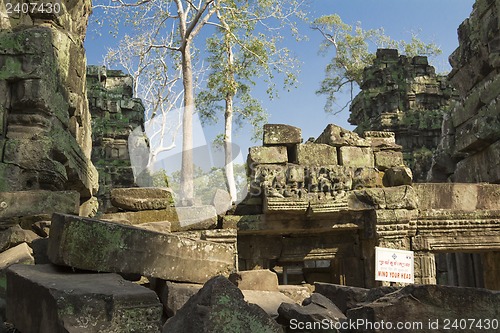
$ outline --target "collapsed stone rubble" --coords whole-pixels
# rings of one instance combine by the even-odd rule
[[[130,77],[120,72],[99,67],[86,67],[82,45],[91,1],[64,0],[62,15],[0,17],[0,94],[0,172],[0,321],[24,333],[46,332],[163,333],[202,332],[291,332],[303,325],[331,324],[326,331],[377,332],[369,327],[338,329],[340,324],[406,321],[427,323],[444,318],[482,320],[500,318],[499,274],[500,270],[500,188],[496,174],[498,132],[495,128],[497,85],[498,0],[477,0],[471,17],[459,28],[460,46],[452,57],[453,70],[449,79],[458,92],[459,102],[447,113],[455,97],[444,77],[436,75],[423,56],[409,59],[392,50],[379,50],[374,66],[367,68],[361,95],[353,102],[351,120],[359,126],[354,133],[330,123],[317,138],[303,143],[301,129],[283,124],[265,124],[262,147],[251,147],[248,157],[249,196],[232,208],[224,204],[227,193],[216,191],[213,206],[175,207],[170,189],[137,187],[126,139],[135,127],[144,126],[142,102],[132,97]],[[375,281],[375,246],[415,251],[415,285],[393,286]],[[435,181],[454,181],[445,183],[421,183],[428,160],[417,168],[416,155],[408,157],[423,140],[432,152],[439,138],[438,120],[445,114],[441,140],[431,171]],[[460,252],[475,252],[472,271],[449,264],[444,273],[441,256],[451,257]],[[484,289],[436,285],[444,274],[457,276],[457,284],[490,288]],[[147,141],[142,141],[139,154],[147,153]],[[424,123],[425,130],[419,139],[415,134]],[[442,325],[436,332],[448,332]]]

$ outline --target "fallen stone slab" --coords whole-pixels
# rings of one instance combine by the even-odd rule
[[[170,190],[161,188],[116,188],[111,190],[111,202],[113,206],[126,210],[135,211],[164,209],[171,206],[173,202],[172,192]]]
[[[203,283],[215,275],[224,274],[228,275],[234,268],[233,248],[224,244],[185,238],[170,234],[160,233],[130,226],[87,218],[61,214],[54,214],[52,220],[48,251],[49,258],[54,264],[101,272],[110,272],[132,274],[140,274],[144,276],[183,282]]]
[[[249,290],[242,290],[243,295],[246,302],[257,305],[264,310],[267,314],[273,318],[278,318],[278,310],[282,303],[294,303],[294,300],[277,291],[271,291]]]
[[[377,299],[373,302],[347,311],[348,321],[367,323],[364,327],[358,326],[357,330],[365,332],[394,332],[394,326],[391,330],[387,325],[381,330],[372,323],[391,322],[422,323],[423,327],[419,328],[415,326],[404,329],[398,329],[398,332],[413,332],[417,331],[448,332],[452,331],[469,332],[480,331],[479,327],[465,328],[463,320],[467,318],[467,323],[484,321],[500,318],[500,291],[493,291],[485,289],[429,285],[409,285],[395,292],[386,295]],[[498,327],[490,327],[494,329],[486,331],[496,332]],[[444,319],[451,324],[446,328]],[[456,329],[451,325],[457,323]]]
[[[124,280],[117,274],[102,274],[76,273],[58,268],[51,265],[12,265],[7,272],[7,320],[23,333],[60,333],[75,332],[98,333],[137,332],[160,332],[161,326],[161,306],[154,292],[148,289]]]
[[[277,321],[283,325],[287,326],[291,331],[296,330],[297,323],[306,324],[316,328],[312,330],[308,327],[304,327],[306,332],[310,331],[333,332],[339,331],[335,328],[334,324],[346,319],[346,317],[336,305],[323,295],[317,293],[313,293],[310,298],[305,299],[301,305],[294,303],[282,303],[278,310],[279,316]],[[320,325],[324,324],[327,323],[327,328]],[[326,328],[323,330],[318,330],[318,328]]]
[[[314,291],[326,297],[334,303],[344,314],[351,309],[362,305],[362,303],[371,302],[385,295],[400,289],[400,287],[385,286],[369,289],[333,284],[316,282],[314,285]]]
[[[127,221],[134,225],[145,223],[158,222],[171,222],[171,232],[213,229],[217,227],[217,214],[214,206],[206,205],[208,206],[178,207],[172,207],[160,210],[153,210],[133,212],[126,212],[107,214],[102,215],[102,220],[115,221]]]
[[[49,216],[55,212],[71,214],[79,214],[80,196],[78,192],[72,191],[47,191],[37,190],[34,191],[0,192],[0,226],[3,227],[18,224],[18,218],[23,217],[43,214]]]
[[[295,301],[296,303],[301,304],[305,299],[310,297],[311,295],[311,289],[304,285],[279,285],[278,288],[281,293]]]
[[[360,303],[366,301],[369,289],[334,284],[322,283],[317,282],[313,285],[315,285],[315,292],[320,294],[330,299],[344,314],[349,309],[356,307]]]
[[[198,292],[203,286],[202,284],[180,283],[158,279],[154,279],[151,285],[152,289],[156,292],[160,300],[163,305],[165,312],[169,318],[174,316],[177,312],[180,309],[186,304],[188,300]]]
[[[282,327],[278,324],[269,316],[259,306],[245,302],[242,292],[227,279],[221,276],[217,276],[209,280],[198,293],[191,297],[187,302],[177,313],[174,317],[168,319],[163,328],[163,333],[199,333],[236,332],[258,332],[260,333],[283,332]]]
[[[262,270],[255,270],[241,271],[233,273],[229,276],[229,280],[234,284],[241,290],[248,290],[269,291],[278,292],[278,279],[276,273],[266,269]]]

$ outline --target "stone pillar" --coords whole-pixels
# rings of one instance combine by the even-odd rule
[[[415,264],[414,268],[415,272],[415,284],[436,284],[436,266],[435,257],[433,253],[427,252],[415,252],[414,254]]]
[[[53,191],[74,190],[80,193],[80,204],[91,200],[97,189],[97,175],[96,170],[90,160],[91,148],[91,120],[86,95],[85,73],[86,61],[83,45],[91,6],[91,0],[62,0],[59,14],[51,14],[34,12],[29,14],[7,14],[4,8],[0,8],[0,48],[2,52],[0,60],[0,97],[0,129],[0,191],[48,190]],[[5,1],[0,1],[0,7],[4,6]]]
[[[482,258],[484,270],[484,287],[488,289],[495,290],[500,290],[500,281],[499,277],[500,271],[500,252],[490,252],[482,254]]]

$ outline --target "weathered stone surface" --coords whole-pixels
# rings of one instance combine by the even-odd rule
[[[116,207],[126,210],[134,211],[151,210],[156,210],[165,209],[171,206],[173,202],[172,192],[168,189],[156,188],[116,188],[111,190],[111,203]]]
[[[194,206],[192,207],[171,207],[166,209],[134,212],[126,212],[107,214],[102,215],[101,219],[112,221],[127,221],[134,225],[151,222],[171,222],[171,232],[195,230],[214,229],[217,225],[217,216],[214,206]]]
[[[34,232],[30,230],[26,230],[22,229],[19,225],[16,225],[0,232],[0,251],[4,251],[10,248],[23,243],[30,243],[35,239],[39,238]]]
[[[326,144],[302,144],[297,147],[297,163],[301,165],[308,166],[317,166],[317,167],[325,165],[337,165],[338,163],[337,152],[336,148]]]
[[[163,305],[165,313],[169,318],[174,316],[178,310],[182,308],[189,299],[197,293],[204,286],[200,284],[179,283],[157,279],[155,279],[152,285],[153,288],[156,292],[160,300]]]
[[[257,164],[283,164],[288,162],[288,158],[286,146],[272,146],[268,147],[253,147],[249,148],[248,161],[248,165]]]
[[[325,144],[336,147],[349,146],[365,147],[369,147],[370,143],[366,140],[362,138],[356,133],[346,130],[334,124],[329,124],[325,129],[321,135],[316,139],[315,143]]]
[[[429,329],[425,324],[439,321],[439,326],[430,329],[436,332],[449,332],[449,328],[444,327],[443,319],[449,320],[452,324],[455,320],[459,322],[465,318],[476,321],[488,319],[498,318],[500,314],[500,292],[491,291],[484,289],[466,288],[430,285],[409,285],[398,291],[387,295],[378,299],[374,302],[348,311],[347,316],[350,321],[363,320],[370,323],[385,321],[392,322],[396,319],[400,322],[409,322],[413,323],[420,322],[424,325],[423,330]],[[394,332],[394,328],[375,330],[369,327],[357,327],[364,332]],[[402,329],[397,332],[413,332],[413,329]],[[459,331],[465,331],[469,328],[461,330],[459,325]]]
[[[412,185],[413,179],[413,175],[411,169],[407,167],[403,166],[401,167],[392,167],[386,170],[384,176],[383,181],[384,185],[391,187],[393,186]]]
[[[389,134],[383,142],[384,133],[395,132],[395,143],[402,146],[405,159],[418,181],[425,181],[427,173],[431,166],[432,156],[439,143],[441,132],[441,124],[444,116],[452,107],[455,94],[444,75],[436,75],[435,68],[429,65],[426,57],[415,57],[411,58],[398,54],[397,50],[383,49],[378,49],[373,64],[364,70],[361,91],[352,102],[350,108],[351,114],[349,120],[351,124],[357,125],[355,132],[363,134],[367,140],[376,145],[381,144],[376,149],[383,150],[388,148],[396,150]]]
[[[19,222],[16,218],[34,215],[39,215],[43,214],[49,216],[54,212],[58,212],[72,214],[78,214],[79,210],[79,193],[72,191],[19,191],[15,192],[0,192],[0,225],[5,226],[10,224]]]
[[[379,170],[384,171],[389,168],[396,167],[404,166],[403,157],[401,152],[390,151],[386,150],[384,151],[374,152],[375,161],[375,165]]]
[[[378,209],[418,209],[418,204],[417,197],[415,192],[411,186],[396,186],[398,187],[384,188],[376,188],[354,191],[354,193],[359,200]]]
[[[62,270],[50,265],[15,265],[10,267],[7,273],[7,319],[19,330],[26,333],[45,332],[49,333],[78,332],[101,333],[134,332],[160,332],[161,306],[154,292],[145,288],[124,280],[118,274],[99,274],[77,273]]]
[[[296,303],[301,304],[305,299],[310,297],[311,295],[311,289],[305,286],[293,285],[279,285],[278,288],[281,293],[290,298],[293,299]]]
[[[313,293],[310,298],[304,300],[303,306],[296,304],[284,303],[278,308],[279,316],[277,321],[293,329],[291,321],[292,319],[296,322],[305,323],[320,323],[324,321],[335,323],[346,318],[344,314],[338,309],[336,305],[327,298],[322,295],[317,293]],[[328,328],[320,331],[324,332],[339,332],[333,328]]]
[[[25,264],[34,264],[33,251],[28,245],[27,243],[22,243],[1,253],[0,254],[0,270],[3,270],[11,265],[20,263]]]
[[[55,264],[101,272],[136,273],[142,275],[176,281],[203,283],[213,276],[220,274],[229,274],[234,268],[233,249],[227,245],[204,241],[197,241],[190,239],[113,223],[67,215],[54,214],[52,222],[48,253],[50,260]]]
[[[283,145],[287,146],[294,145],[298,144],[302,142],[302,138],[301,129],[289,125],[277,124],[265,124],[263,132],[263,146],[276,145]]]
[[[169,222],[149,222],[151,223],[146,223],[135,225],[136,227],[144,229],[158,232],[163,233],[171,233],[171,223]]]
[[[258,306],[266,312],[270,317],[274,318],[278,318],[278,309],[282,303],[287,303],[289,304],[294,303],[294,300],[288,297],[282,293],[277,291],[248,290],[241,290],[244,296],[244,300],[250,304],[254,304]]]
[[[0,73],[0,86],[12,92],[7,104],[0,107],[0,118],[6,120],[2,127],[2,141],[3,152],[0,164],[0,190],[5,191],[42,190],[77,190],[83,199],[87,199],[97,192],[97,172],[90,160],[91,141],[90,137],[91,125],[85,90],[85,61],[83,41],[91,5],[89,0],[73,3],[68,7],[69,1],[62,1],[63,14],[59,16],[32,17],[33,21],[27,22],[20,22],[14,17],[3,18],[1,24],[3,28],[0,34],[0,46],[7,51],[3,56],[4,65]]]
[[[496,210],[500,209],[500,187],[496,185],[484,184],[476,184],[428,183],[426,184],[414,184],[413,186],[419,199],[419,209],[424,210],[441,209],[469,211],[482,210]]]
[[[374,160],[373,151],[369,148],[364,148],[349,146],[340,147],[339,154],[340,152],[339,159],[339,164],[343,166],[354,167],[374,167]]]
[[[228,191],[217,188],[215,192],[212,200],[212,204],[215,208],[217,216],[218,215],[225,215],[232,207],[232,199],[230,194]]]
[[[223,332],[229,329],[233,332],[283,332],[283,329],[257,305],[249,304],[245,302],[241,291],[228,280],[223,277],[219,276],[211,279],[204,286],[197,294],[190,298],[186,304],[177,312],[175,316],[169,319],[163,327],[163,333],[184,333],[205,332],[210,333]]]
[[[278,279],[276,273],[269,270],[251,270],[247,271],[240,271],[236,273],[233,273],[229,276],[229,280],[234,284],[241,290],[252,290],[269,291],[278,292]]]
[[[132,77],[118,70],[111,70],[101,66],[87,66],[87,89],[88,101],[93,124],[92,139],[92,160],[96,166],[99,173],[99,183],[100,189],[98,195],[101,212],[108,212],[114,210],[110,201],[110,191],[114,188],[124,188],[136,186],[153,186],[152,181],[146,172],[140,176],[138,169],[145,166],[139,163],[134,164],[137,175],[134,175],[134,170],[131,163],[131,156],[140,151],[145,153],[145,164],[148,159],[149,148],[145,140],[137,140],[133,142],[134,152],[129,152],[128,136],[137,128],[144,126],[144,107],[140,99],[133,98],[133,82]],[[156,199],[147,205],[142,199],[139,193],[134,194],[128,193],[135,199],[132,205],[130,196],[123,202],[123,193],[121,193],[121,199],[117,202],[119,207],[129,210],[160,209],[169,206],[161,200],[165,196],[156,192],[154,194],[148,193]]]
[[[369,289],[338,285],[335,284],[321,283],[316,282],[314,286],[315,286],[315,292],[320,294],[324,296],[334,303],[340,310],[341,312],[345,314],[347,310],[357,307],[359,303],[366,301]]]

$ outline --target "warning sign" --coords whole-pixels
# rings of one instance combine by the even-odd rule
[[[414,283],[414,255],[413,251],[396,250],[387,248],[375,247],[375,280],[380,281],[407,283]]]

